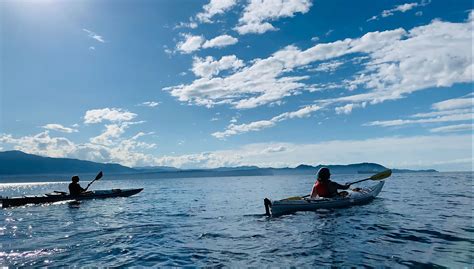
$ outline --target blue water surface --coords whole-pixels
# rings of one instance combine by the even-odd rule
[[[34,205],[0,210],[0,264],[8,266],[256,266],[374,266],[407,267],[420,266],[473,267],[473,182],[471,173],[418,173],[414,174],[394,174],[386,183],[379,197],[369,204],[342,209],[301,212],[276,218],[264,217],[263,197],[276,199],[309,193],[314,180],[311,176],[282,176],[160,179],[136,179],[131,175],[114,180],[107,176],[93,185],[92,189],[131,188],[144,187],[145,191],[133,197],[86,201],[82,201],[80,205],[72,205],[66,202],[40,206]],[[0,183],[0,196],[48,193],[55,190],[66,190],[68,182],[37,182],[33,183]],[[359,179],[364,175],[333,175],[336,181],[343,182]],[[39,181],[31,177],[22,180]]]

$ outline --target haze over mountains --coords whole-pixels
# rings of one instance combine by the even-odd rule
[[[186,177],[241,176],[272,175],[301,174],[315,174],[319,168],[323,166],[329,167],[333,173],[376,173],[388,169],[380,164],[372,163],[363,163],[344,165],[320,165],[314,166],[302,164],[294,168],[262,168],[255,166],[225,167],[210,169],[182,169],[164,166],[144,167],[131,168],[118,164],[102,163],[66,158],[58,158],[44,157],[26,153],[19,151],[6,151],[0,153],[0,175],[59,174],[75,174],[96,173],[99,171],[109,174],[135,174],[143,176],[148,176],[168,178]],[[392,169],[395,172],[420,172],[411,170]],[[422,170],[421,172],[436,172],[435,170]]]

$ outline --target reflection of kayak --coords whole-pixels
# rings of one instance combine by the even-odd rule
[[[287,199],[271,201],[265,197],[265,204],[266,212],[274,216],[291,213],[298,211],[314,211],[318,209],[323,209],[345,207],[354,205],[367,203],[371,201],[379,194],[383,187],[385,181],[382,181],[372,187],[364,188],[359,188],[348,191],[345,197],[339,196],[332,198],[323,198],[311,199],[307,198],[291,199]]]
[[[72,200],[79,200],[98,199],[118,197],[127,197],[141,192],[143,188],[138,189],[123,189],[101,190],[91,191],[81,195],[76,196],[72,196],[67,194],[61,193],[54,193],[36,196],[28,196],[5,198],[1,198],[3,208],[14,206],[20,206],[28,204],[38,204],[49,203]]]

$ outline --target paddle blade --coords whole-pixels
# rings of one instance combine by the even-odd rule
[[[370,177],[371,180],[381,180],[387,178],[391,176],[392,172],[389,168],[388,170],[378,173]]]
[[[101,170],[97,175],[95,179],[93,180],[95,181],[100,179],[101,177],[102,179],[103,174]]]

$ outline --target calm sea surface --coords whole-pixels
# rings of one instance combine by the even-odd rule
[[[227,177],[223,178],[147,179],[132,180],[132,176],[118,180],[111,180],[107,177],[93,185],[92,189],[130,188],[145,187],[144,192],[129,198],[83,201],[77,208],[65,203],[4,209],[0,209],[0,265],[20,266],[238,266],[319,266],[323,265],[356,266],[360,265],[402,267],[430,265],[463,268],[473,266],[474,229],[473,224],[473,182],[471,173],[428,173],[424,174],[395,174],[388,179],[379,197],[369,204],[342,209],[300,213],[274,218],[264,217],[263,197],[278,198],[307,194],[311,189],[314,179],[306,176]],[[47,193],[56,190],[67,190],[67,182],[0,184],[0,196]],[[364,175],[333,175],[336,181],[343,182],[359,179]]]

